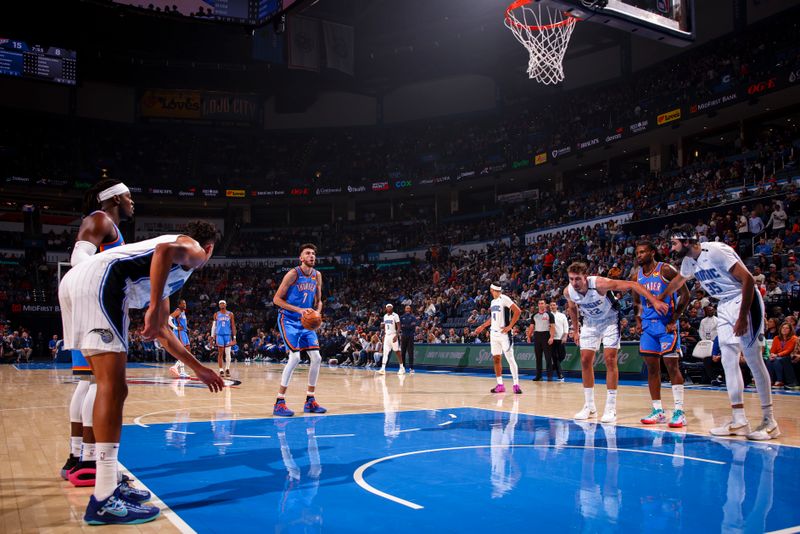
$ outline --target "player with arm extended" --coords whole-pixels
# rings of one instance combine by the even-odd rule
[[[172,333],[168,327],[169,296],[181,288],[194,270],[204,266],[213,253],[218,234],[215,227],[208,222],[198,221],[190,224],[185,235],[166,235],[137,243],[121,246],[83,261],[67,273],[59,287],[59,302],[61,307],[65,347],[82,351],[89,361],[97,382],[97,392],[93,413],[97,460],[96,484],[83,519],[91,525],[141,523],[155,519],[161,513],[157,507],[141,503],[150,497],[148,492],[133,489],[120,481],[117,459],[121,433],[123,408],[127,394],[126,371],[129,324],[129,309],[146,309],[142,334],[143,339],[157,339],[173,356],[187,364],[212,392],[223,388],[223,380],[193,357]]]
[[[719,300],[717,329],[727,390],[732,408],[732,419],[718,427],[711,429],[710,434],[719,436],[743,435],[752,440],[770,440],[780,436],[780,430],[774,417],[771,390],[771,381],[762,354],[764,338],[764,305],[760,293],[756,291],[753,277],[735,251],[729,246],[720,242],[700,242],[690,224],[673,228],[671,239],[672,250],[681,260],[680,272],[672,279],[660,298],[666,299],[691,278],[695,278],[710,296]],[[752,373],[762,408],[762,422],[752,432],[744,411],[743,398],[744,384],[739,365],[740,351]]]
[[[596,415],[597,411],[594,399],[594,357],[602,342],[606,373],[607,397],[604,413],[601,419],[601,423],[612,423],[616,421],[617,391],[619,374],[617,364],[617,355],[620,347],[621,335],[619,324],[618,303],[610,292],[617,291],[632,291],[644,298],[660,313],[665,313],[668,309],[668,305],[660,300],[635,281],[616,280],[598,276],[588,276],[588,266],[581,262],[574,262],[567,269],[569,284],[564,290],[563,294],[567,300],[567,310],[574,328],[574,340],[580,350],[585,402],[583,408],[573,417],[577,420],[584,420]],[[579,321],[579,312],[583,319],[583,326]]]

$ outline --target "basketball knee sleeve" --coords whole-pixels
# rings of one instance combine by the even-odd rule
[[[513,349],[508,349],[504,354],[509,366],[510,371],[514,384],[518,384],[518,365],[515,358],[514,354]]]
[[[739,364],[739,344],[725,344],[720,346],[721,352],[721,361],[724,370],[726,382],[726,387],[730,401],[732,405],[743,404],[743,398],[744,383]]]
[[[228,366],[229,367],[231,362],[232,356],[231,357],[232,351],[230,346],[226,347],[225,348],[225,358],[226,366]]]
[[[287,362],[282,373],[281,382],[281,387],[288,387],[290,381],[293,373],[300,361],[300,352],[290,352]]]
[[[753,343],[753,345],[742,350],[744,358],[751,371],[753,378],[762,407],[770,406],[772,403],[771,384],[771,380],[762,355],[762,349],[761,345],[757,343]]]
[[[89,387],[82,405],[82,411],[83,425],[86,427],[93,427],[93,410],[97,388],[97,384],[92,383]]]
[[[308,380],[308,386],[315,387],[318,379],[321,363],[321,356],[318,350],[311,350],[307,352],[310,360],[310,364]]]
[[[69,408],[70,420],[71,423],[80,423],[83,421],[82,416],[82,406],[85,398],[90,386],[90,381],[81,379],[78,383],[72,397]]]

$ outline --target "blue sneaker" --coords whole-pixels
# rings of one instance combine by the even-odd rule
[[[160,509],[154,506],[138,504],[125,500],[122,496],[119,486],[113,494],[103,501],[97,501],[93,494],[91,497],[84,516],[84,521],[90,525],[129,524],[140,524],[155,520],[160,514]]]
[[[130,484],[131,480],[127,477],[122,480],[118,486],[123,499],[135,503],[141,503],[151,500],[151,494],[149,491],[135,488]]]
[[[682,428],[687,426],[685,414],[683,410],[675,410],[670,421],[667,425],[671,428]]]
[[[305,402],[304,409],[304,413],[325,413],[328,411],[324,407],[320,406],[316,401],[314,397],[307,397],[306,404]]]
[[[278,399],[275,404],[273,411],[273,415],[278,416],[286,417],[290,417],[294,415],[294,412],[287,407],[284,399]]]

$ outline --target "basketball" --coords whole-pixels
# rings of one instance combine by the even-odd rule
[[[310,330],[316,330],[321,325],[322,321],[322,317],[320,313],[312,309],[306,309],[302,315],[301,322],[304,328]]]

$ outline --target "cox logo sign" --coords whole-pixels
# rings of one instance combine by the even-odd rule
[[[767,80],[758,82],[750,85],[747,90],[749,95],[753,95],[761,93],[776,87],[776,78],[773,77]]]
[[[408,180],[404,180],[406,181],[398,181],[393,184],[396,189],[407,188],[412,186],[412,181]]]

